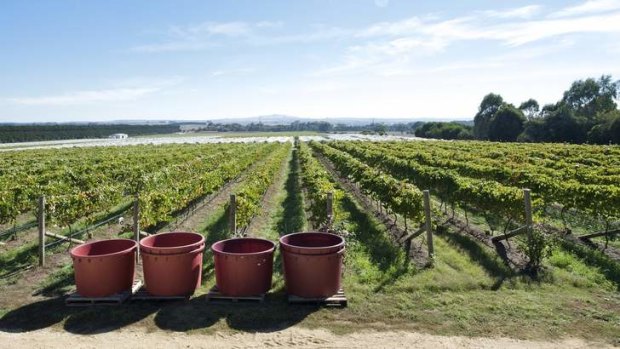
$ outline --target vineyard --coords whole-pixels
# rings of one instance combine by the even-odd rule
[[[617,149],[592,149],[585,147],[560,148],[544,151],[541,146],[530,145],[531,149],[496,145],[491,153],[482,148],[482,144],[434,143],[395,143],[331,142],[329,146],[313,145],[321,152],[340,163],[353,163],[361,160],[377,170],[421,188],[431,189],[439,198],[450,204],[492,215],[515,219],[523,213],[523,197],[521,188],[529,188],[536,193],[537,207],[542,210],[557,203],[561,208],[561,212],[576,210],[579,214],[597,218],[609,224],[618,220],[620,209],[620,180],[617,161]]]
[[[285,138],[281,142],[180,144],[145,144],[49,149],[26,149],[0,153],[0,307],[0,330],[23,332],[53,327],[80,334],[107,332],[133,325],[175,331],[236,331],[265,332],[297,325],[343,332],[370,330],[409,330],[451,335],[498,336],[524,339],[552,339],[574,336],[599,343],[618,344],[620,323],[620,147],[614,146],[427,141],[310,140]],[[272,292],[265,304],[232,307],[204,302],[203,298],[214,282],[212,255],[205,253],[202,286],[189,302],[162,304],[136,303],[120,309],[67,309],[61,299],[73,288],[72,265],[66,249],[78,242],[119,236],[133,238],[173,230],[201,232],[209,243],[232,236],[256,236],[276,241],[280,235],[304,230],[328,230],[345,237],[347,246],[343,284],[349,299],[348,308],[335,311],[311,306],[293,308],[286,305],[281,271],[276,267]]]

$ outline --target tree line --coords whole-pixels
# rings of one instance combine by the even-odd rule
[[[522,103],[518,107],[505,101],[499,94],[490,93],[484,97],[474,120],[473,135],[475,139],[497,141],[551,142],[588,143],[599,144],[620,143],[620,111],[616,102],[620,86],[620,81],[613,81],[611,75],[604,75],[597,79],[590,78],[573,82],[569,89],[564,92],[562,99],[555,103],[545,105],[541,108],[536,100],[530,99]]]
[[[124,133],[130,136],[157,134],[162,134],[179,132],[180,128],[178,124],[158,125],[137,125],[115,124],[89,124],[85,125],[65,124],[43,125],[34,124],[30,125],[0,125],[0,143],[40,141],[74,139],[97,138],[106,138],[115,133]]]
[[[385,134],[388,132],[412,133],[416,126],[423,124],[420,122],[400,123],[387,125],[383,123],[371,123],[364,125],[350,125],[342,123],[338,123],[334,124],[326,121],[311,121],[307,122],[295,121],[289,124],[264,124],[260,122],[244,124],[236,123],[214,123],[210,121],[203,125],[193,127],[192,132],[208,131],[211,132],[290,132],[305,131],[325,133],[330,132],[358,132],[372,134]]]
[[[620,111],[616,102],[620,94],[620,81],[613,81],[611,75],[604,75],[597,79],[591,78],[574,81],[558,102],[542,106],[533,98],[521,103],[518,107],[505,101],[500,94],[490,93],[484,97],[474,118],[473,127],[465,123],[453,122],[432,122],[415,125],[415,135],[419,137],[449,139],[471,139],[514,142],[557,142],[603,144],[620,144]]]

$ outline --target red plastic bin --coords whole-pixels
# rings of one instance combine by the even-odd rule
[[[85,243],[73,248],[70,252],[73,262],[76,287],[78,294],[85,297],[103,297],[108,296],[131,289],[134,281],[135,271],[135,255],[137,247],[137,242],[129,239],[110,239]]]
[[[142,239],[140,242],[140,251],[152,254],[177,254],[179,253],[190,252],[205,244],[205,237],[201,234],[190,232],[170,232],[151,235]]]
[[[297,233],[286,235],[280,238],[280,244],[283,264],[285,283],[288,294],[306,298],[315,298],[332,296],[338,292],[341,287],[342,277],[342,270],[345,251],[345,243],[343,238],[333,234],[318,232],[310,232],[306,233]]]
[[[211,248],[213,252],[215,266],[216,282],[219,292],[224,295],[231,296],[252,296],[265,293],[270,289],[272,284],[273,264],[273,257],[275,248],[275,244],[268,240],[253,238],[237,238],[219,241],[213,244]]]
[[[201,234],[182,232],[172,232],[153,235],[145,238],[140,241],[145,287],[148,293],[157,296],[190,296],[201,283],[202,267],[204,246],[204,239]]]

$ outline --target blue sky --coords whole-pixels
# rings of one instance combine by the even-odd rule
[[[3,0],[0,5],[0,122],[142,119],[195,119],[243,117],[278,113],[306,117],[472,118],[483,95],[496,91],[515,105],[533,96],[543,104],[557,101],[573,80],[609,74],[620,79],[620,0],[558,1],[434,1],[390,0],[227,1],[153,0],[63,1]]]

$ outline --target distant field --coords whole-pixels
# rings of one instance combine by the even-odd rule
[[[268,131],[270,132],[193,132],[183,133],[165,134],[143,135],[134,138],[157,138],[180,137],[220,137],[224,138],[251,137],[284,137],[307,136],[321,135],[322,133],[310,131],[295,131],[291,132],[287,131],[281,132],[274,132]]]
[[[231,137],[261,137],[284,136],[288,136],[292,137],[299,136],[312,136],[323,135],[326,133],[322,133],[310,131],[296,131],[292,132],[286,131],[288,132],[228,132],[216,133],[217,136],[228,138]]]

